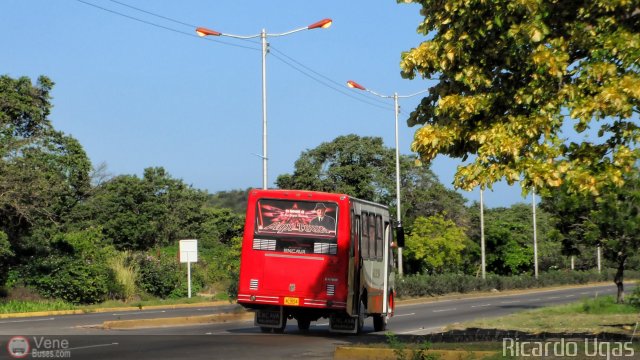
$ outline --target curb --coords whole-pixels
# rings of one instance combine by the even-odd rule
[[[230,305],[235,304],[235,302],[223,301],[218,301],[214,302],[210,302],[186,304],[163,305],[141,306],[117,307],[108,308],[86,309],[66,310],[44,311],[34,312],[12,313],[0,314],[0,319],[16,318],[21,317],[35,317],[44,316],[67,315],[77,315],[91,313],[100,313],[116,311],[135,311],[139,310],[168,309],[193,308],[198,307],[212,307],[224,305]]]
[[[396,360],[398,357],[393,349],[384,348],[364,347],[340,346],[335,349],[333,360],[339,360],[362,359],[391,359]],[[462,360],[483,359],[497,354],[497,352],[491,351],[476,351],[454,350],[428,350],[423,353],[428,355],[431,354],[438,355],[440,360]],[[405,358],[413,358],[414,351],[405,348],[404,352]]]
[[[169,326],[182,326],[203,324],[220,323],[253,319],[255,314],[251,313],[221,313],[210,315],[181,317],[159,318],[146,319],[126,320],[104,321],[101,327],[102,329],[111,330],[149,328]]]

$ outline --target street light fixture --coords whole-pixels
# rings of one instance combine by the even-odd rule
[[[399,145],[398,117],[399,113],[398,98],[409,98],[426,92],[427,90],[420,91],[409,95],[399,95],[395,93],[392,95],[383,95],[375,92],[363,86],[352,80],[346,82],[348,87],[368,92],[376,96],[383,98],[390,98],[394,99],[395,123],[395,146],[396,168],[396,190],[397,212],[398,229],[402,230],[401,213],[400,183]],[[402,254],[402,247],[398,246],[398,265],[399,275],[403,275]]]
[[[262,29],[261,33],[247,36],[230,34],[220,32],[203,27],[198,27],[196,30],[197,35],[202,37],[207,36],[222,36],[240,39],[244,39],[261,38],[262,46],[262,105],[263,139],[263,152],[261,156],[263,163],[263,171],[262,188],[267,190],[267,163],[268,159],[267,154],[267,115],[266,92],[266,56],[268,52],[268,48],[267,37],[277,37],[292,34],[301,31],[322,28],[327,28],[331,26],[332,20],[327,18],[307,26],[282,33],[267,33],[265,29]]]

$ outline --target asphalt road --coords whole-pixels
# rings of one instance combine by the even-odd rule
[[[256,358],[265,359],[302,358],[327,359],[332,357],[335,346],[363,342],[385,342],[384,334],[373,332],[372,320],[368,320],[365,327],[365,334],[358,336],[330,334],[328,330],[328,321],[324,320],[312,324],[310,331],[306,333],[299,332],[294,321],[290,321],[285,334],[263,334],[249,321],[164,328],[125,330],[102,330],[93,326],[107,320],[139,318],[166,317],[209,314],[215,311],[230,311],[234,306],[227,306],[223,308],[205,308],[146,311],[76,315],[0,320],[0,359],[6,356],[6,341],[13,335],[25,335],[33,345],[39,338],[38,333],[48,339],[68,339],[68,348],[58,348],[57,358],[88,359],[96,360],[101,359],[239,359]],[[486,317],[496,317],[519,311],[575,301],[588,297],[615,294],[617,288],[613,285],[554,290],[544,290],[511,295],[498,295],[421,303],[401,304],[396,308],[396,314],[390,321],[388,330],[399,335],[421,335],[439,331],[443,325]]]

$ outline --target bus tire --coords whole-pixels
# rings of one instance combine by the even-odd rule
[[[280,334],[284,333],[284,331],[286,327],[287,322],[287,318],[285,316],[282,321],[282,325],[281,326],[277,328],[273,328],[273,332],[276,333]]]
[[[374,316],[373,314],[374,331],[376,332],[385,331],[387,326],[387,316],[383,314],[375,314]]]
[[[301,331],[308,331],[310,327],[311,320],[307,318],[298,318],[297,321],[298,329]]]
[[[365,314],[365,307],[364,300],[361,300],[359,306],[358,316],[357,323],[357,334],[360,334],[363,330],[364,326]]]

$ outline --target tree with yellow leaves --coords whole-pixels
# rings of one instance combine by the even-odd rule
[[[597,194],[606,186],[621,186],[624,178],[640,157],[637,144],[640,140],[639,116],[640,90],[640,0],[397,0],[422,4],[424,20],[417,29],[429,39],[401,55],[401,76],[412,79],[417,76],[439,80],[408,119],[409,126],[422,125],[416,132],[412,148],[427,162],[442,154],[465,161],[456,171],[454,186],[469,190],[478,186],[487,187],[502,179],[511,184],[520,180],[524,193],[533,187],[540,191],[563,184],[572,192]],[[569,136],[574,130],[578,135]]]

